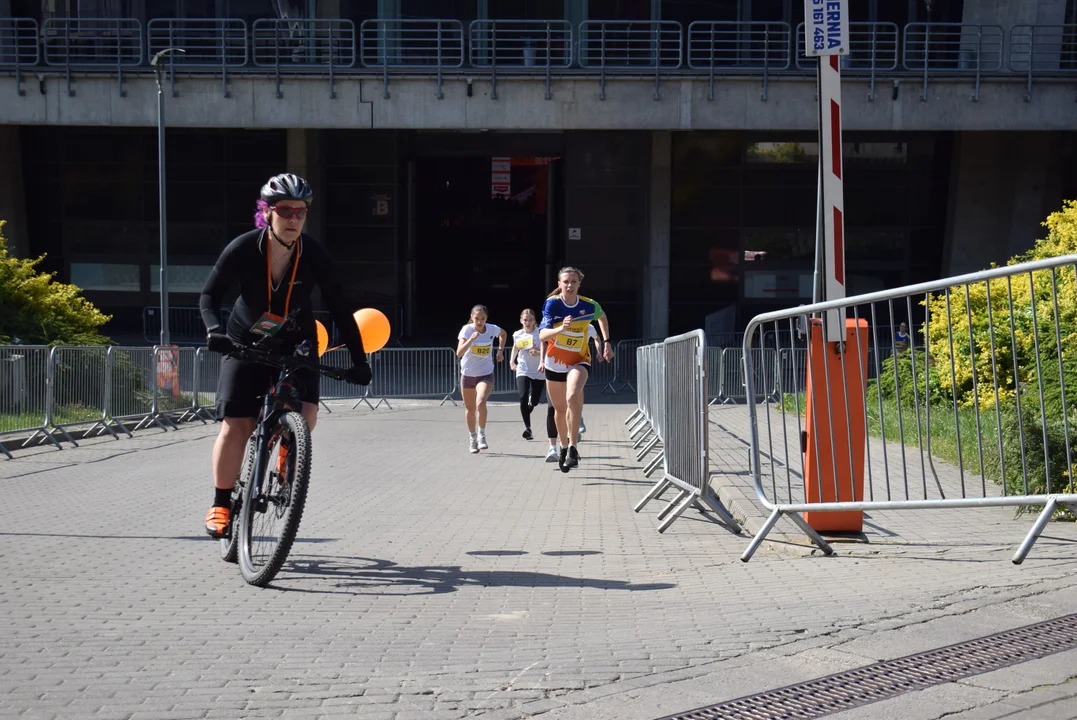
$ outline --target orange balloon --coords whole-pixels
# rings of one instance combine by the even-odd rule
[[[354,312],[354,317],[359,328],[363,342],[364,350],[368,353],[376,352],[386,346],[391,334],[391,328],[388,318],[379,310],[372,308],[364,308]]]
[[[317,348],[319,357],[321,357],[325,352],[328,346],[328,333],[325,327],[320,321],[316,320]]]

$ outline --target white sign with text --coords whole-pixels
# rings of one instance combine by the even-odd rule
[[[805,16],[805,36],[804,41],[805,55],[811,57],[848,54],[849,37],[848,0],[804,0]]]

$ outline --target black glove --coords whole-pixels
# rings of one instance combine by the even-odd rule
[[[364,362],[354,365],[344,372],[344,380],[350,383],[363,386],[369,385],[372,379],[372,373],[368,363]]]
[[[207,345],[209,350],[213,352],[224,354],[232,352],[236,349],[234,342],[226,334],[220,333],[209,333],[207,337]]]

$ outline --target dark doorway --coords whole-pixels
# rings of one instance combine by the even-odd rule
[[[435,157],[417,159],[415,167],[415,306],[414,341],[436,345],[454,344],[457,332],[466,321],[472,305],[483,304],[490,308],[490,321],[511,332],[516,329],[520,311],[527,306],[539,312],[548,287],[547,264],[552,217],[550,158]]]

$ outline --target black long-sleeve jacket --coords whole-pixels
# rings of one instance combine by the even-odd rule
[[[267,292],[267,230],[257,229],[236,237],[224,250],[208,277],[200,298],[200,311],[208,332],[219,332],[221,303],[226,292],[238,282],[240,291],[225,331],[233,341],[249,344],[259,337],[250,330],[257,320],[267,311],[283,317],[293,265],[289,264],[281,280],[272,291],[271,308]],[[316,349],[316,327],[311,305],[311,294],[317,286],[345,345],[349,351],[354,364],[366,362],[361,336],[328,254],[320,244],[304,234],[291,263],[298,262],[289,306],[291,311],[298,311],[296,318],[298,328],[284,340],[292,345],[307,340]]]

